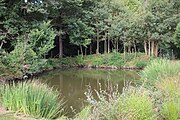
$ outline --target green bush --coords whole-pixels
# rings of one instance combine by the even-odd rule
[[[60,114],[62,111],[62,98],[60,101],[59,96],[59,95],[57,91],[53,91],[51,87],[50,89],[47,85],[34,81],[35,82],[24,82],[22,83],[20,82],[16,84],[16,83],[1,85],[0,92],[0,102],[5,109],[13,111],[31,115],[37,118],[44,118],[48,119],[57,118]]]

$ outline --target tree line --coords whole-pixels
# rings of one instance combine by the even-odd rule
[[[88,48],[91,54],[94,48],[97,54],[101,51],[105,53],[109,53],[114,50],[120,52],[131,52],[144,51],[146,55],[153,56],[157,56],[161,49],[168,52],[174,50],[178,51],[180,46],[179,28],[180,20],[180,11],[179,13],[180,4],[180,0],[12,0],[0,0],[0,47],[1,55],[6,54],[19,54],[19,56],[30,56],[41,58],[46,55],[48,51],[54,47],[54,37],[58,35],[59,45],[59,57],[63,57],[63,36],[67,35],[70,41],[70,43],[78,46],[81,53],[83,55]],[[100,46],[100,42],[104,46]],[[96,47],[92,47],[95,43]]]

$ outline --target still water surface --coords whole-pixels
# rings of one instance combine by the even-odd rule
[[[110,84],[114,85],[118,84],[119,91],[121,94],[125,81],[131,81],[139,79],[139,77],[137,73],[137,71],[130,71],[110,70],[104,70],[84,69],[60,69],[62,70],[58,70],[47,73],[41,76],[40,79],[41,81],[46,83],[51,87],[53,87],[59,91],[61,95],[64,99],[66,107],[67,114],[68,116],[72,116],[73,114],[71,107],[72,108],[77,112],[81,109],[85,102],[86,98],[87,97],[83,94],[87,91],[87,86],[89,86],[90,85],[92,89],[100,90],[99,89],[99,82],[102,86],[102,90],[103,88],[104,90],[107,85],[107,83]]]

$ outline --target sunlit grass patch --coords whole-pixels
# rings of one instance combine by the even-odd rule
[[[143,80],[151,84],[155,83],[154,82],[163,78],[175,76],[179,74],[180,72],[180,66],[179,64],[175,64],[168,60],[164,59],[154,59],[156,60],[152,60],[145,68],[140,74],[140,75],[142,79]]]

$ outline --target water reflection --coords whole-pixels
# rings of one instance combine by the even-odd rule
[[[138,76],[136,71],[121,71],[115,70],[117,71],[107,70],[98,70],[80,69],[61,69],[63,70],[59,70],[53,71],[45,75],[44,75],[40,78],[42,82],[45,82],[49,84],[49,86],[53,86],[55,89],[59,90],[61,94],[66,102],[66,106],[68,114],[68,115],[72,115],[73,114],[71,111],[70,107],[72,106],[78,112],[83,105],[85,103],[83,102],[86,98],[84,94],[84,93],[87,89],[87,86],[90,85],[92,89],[100,90],[99,89],[99,84],[101,84],[103,90],[108,85],[106,84],[111,84],[115,85],[118,84],[119,88],[119,92],[121,92],[124,85],[124,81],[131,80],[139,79],[139,76]]]

